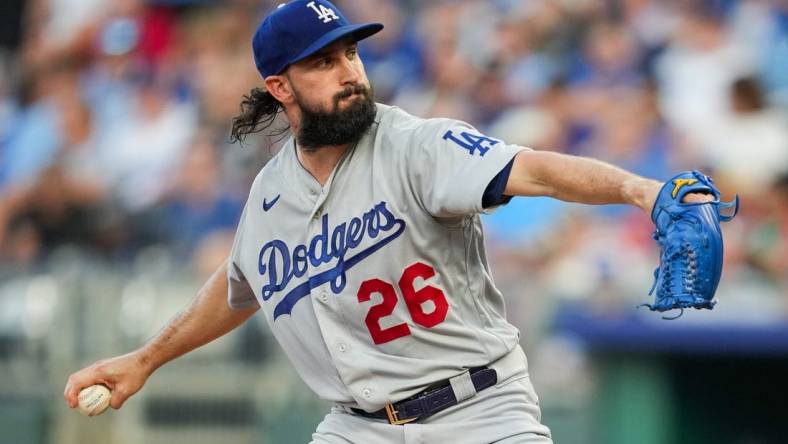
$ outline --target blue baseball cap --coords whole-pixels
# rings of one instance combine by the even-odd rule
[[[296,0],[281,5],[264,19],[255,32],[252,43],[256,66],[263,78],[281,73],[290,65],[306,58],[323,48],[347,36],[352,36],[357,42],[382,30],[384,25],[377,23],[351,24],[336,6],[326,0]]]

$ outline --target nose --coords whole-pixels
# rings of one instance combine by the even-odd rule
[[[342,86],[358,84],[361,80],[361,71],[360,64],[354,61],[347,58],[343,57],[340,66],[340,82]]]

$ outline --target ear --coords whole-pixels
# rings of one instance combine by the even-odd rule
[[[264,82],[267,90],[273,97],[283,104],[288,104],[294,102],[294,97],[291,84],[286,76],[278,75],[273,75],[265,78]]]

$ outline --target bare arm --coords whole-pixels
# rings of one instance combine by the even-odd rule
[[[99,383],[106,385],[113,391],[111,402],[113,408],[120,408],[126,399],[141,389],[149,376],[158,368],[168,362],[225,334],[240,325],[257,311],[259,307],[235,310],[231,309],[227,302],[226,262],[208,280],[188,307],[173,318],[158,334],[137,350],[122,356],[100,361],[71,375],[68,380],[64,394],[66,401],[71,408],[76,407],[78,393],[82,388]]]
[[[255,313],[260,307],[233,310],[227,303],[228,287],[226,272],[226,261],[208,280],[188,307],[177,315],[154,337],[150,340],[139,350],[141,359],[145,363],[151,368],[151,373],[164,364],[227,333],[240,325]]]
[[[637,206],[649,213],[662,184],[656,181],[633,174],[612,165],[593,159],[543,151],[523,151],[516,155],[504,194],[524,196],[549,196],[565,201],[589,204],[628,204]]]

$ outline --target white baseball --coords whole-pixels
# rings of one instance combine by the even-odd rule
[[[106,386],[98,384],[100,385],[94,385],[81,390],[78,396],[78,409],[84,416],[95,416],[104,412],[109,405],[111,396],[110,390]]]

